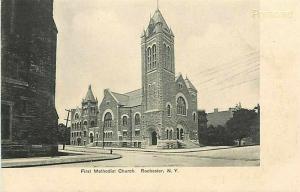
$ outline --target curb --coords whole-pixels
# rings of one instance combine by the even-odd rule
[[[246,147],[257,146],[255,145],[250,145],[248,146],[229,146],[217,148],[208,149],[198,150],[194,150],[180,151],[163,151],[163,149],[161,150],[153,150],[141,149],[137,150],[126,148],[112,148],[113,150],[118,151],[129,151],[136,152],[159,153],[163,153],[167,154],[170,153],[188,153],[199,152],[206,151],[221,150],[235,148]],[[102,148],[98,148],[92,147],[88,148],[82,147],[76,147],[74,148],[81,149],[85,149],[96,150],[94,151],[89,151],[89,153],[97,153],[96,149],[97,150],[100,149],[102,150],[104,149]],[[65,149],[71,151],[75,151],[77,150],[71,149]],[[103,150],[106,150],[111,150],[108,148]]]
[[[107,157],[103,158],[102,156],[96,155],[98,156],[93,155],[77,157],[69,159],[58,159],[44,160],[32,162],[10,162],[4,163],[2,161],[1,166],[3,168],[13,168],[32,167],[50,165],[64,164],[75,163],[89,162],[98,161],[113,160],[122,158],[122,156],[118,154],[114,154],[113,153],[114,157]]]

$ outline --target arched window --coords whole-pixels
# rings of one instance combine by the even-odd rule
[[[166,69],[167,65],[167,57],[166,59],[167,55],[167,47],[165,43],[163,48],[164,60],[164,66]]]
[[[152,47],[152,67],[155,68],[156,66],[156,47],[155,43]]]
[[[150,46],[147,50],[147,70],[150,70],[151,68],[151,50]]]
[[[170,130],[169,135],[169,139],[173,140],[172,139],[173,136],[172,135],[172,130]]]
[[[112,116],[110,112],[107,112],[104,117],[104,127],[111,127],[112,121]]]
[[[95,123],[94,121],[91,121],[91,127],[94,127]]]
[[[170,48],[168,45],[167,50],[167,55],[166,59],[167,61],[166,60],[167,64],[167,68],[170,69]]]
[[[77,129],[79,129],[79,121],[77,124]]]
[[[178,97],[177,102],[177,114],[186,115],[186,103],[183,97],[179,96],[181,97]]]
[[[123,116],[123,120],[122,118],[123,122],[123,126],[126,126],[128,122],[127,121],[127,116]]]
[[[167,135],[167,139],[169,139],[169,130],[167,130],[166,135],[167,133],[166,137]]]
[[[177,128],[176,131],[177,135],[177,139],[179,139],[179,133],[180,135],[179,130],[179,128]]]
[[[169,103],[167,106],[167,116],[169,116],[170,118],[171,114],[171,107]]]
[[[75,115],[75,118],[76,120],[79,119],[79,116],[77,112]]]
[[[140,114],[137,113],[135,116],[135,125],[139,125],[140,123]]]
[[[82,124],[86,126],[87,125],[87,121],[83,121],[85,122]]]
[[[196,121],[196,113],[194,111],[193,115],[193,119],[195,123]]]

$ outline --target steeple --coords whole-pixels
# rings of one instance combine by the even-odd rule
[[[150,14],[150,19],[149,24],[146,30],[147,37],[148,36],[150,36],[158,32],[157,25],[161,25],[160,26],[162,30],[170,35],[174,35],[173,34],[167,24],[162,14],[158,8],[157,6],[157,8],[153,15]]]
[[[96,102],[96,100],[92,91],[91,85],[89,85],[88,90],[85,97],[84,101],[87,102],[87,101]]]

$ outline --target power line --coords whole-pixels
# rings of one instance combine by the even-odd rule
[[[202,81],[197,83],[197,81],[195,81],[196,83],[194,84],[206,84],[210,82],[211,81],[218,79],[218,78],[222,76],[216,77],[214,76],[216,75],[212,75],[211,77],[207,79],[207,77],[204,81],[203,79]],[[258,61],[254,62],[245,63],[248,65],[243,67],[245,68],[243,70],[249,67],[250,66],[251,67],[255,67],[256,65],[251,66],[253,65],[251,64],[256,64]],[[235,70],[230,69],[233,71]],[[250,64],[252,65],[249,65]]]
[[[231,66],[240,61],[243,61],[245,59],[251,59],[252,56],[260,56],[258,55],[254,55],[252,54],[259,53],[258,51],[254,51],[256,52],[252,52],[247,54],[242,57],[240,57],[236,59],[223,63],[213,67],[209,68],[205,70],[203,70],[194,74],[195,76],[198,75],[205,73],[208,74],[212,73],[216,71],[220,71],[219,70],[218,68],[222,69],[223,67],[227,68]],[[249,57],[251,58],[246,58]],[[226,65],[229,64],[231,65]]]
[[[220,85],[224,83],[228,80],[233,79],[233,78],[245,73],[247,73],[247,75],[250,73],[254,72],[258,70],[259,70],[259,66],[258,68],[256,67],[260,65],[258,64],[254,66],[252,66],[252,67],[242,71],[239,71],[239,72],[229,76],[225,76],[225,79],[223,79],[217,82],[212,85],[209,86]],[[203,88],[208,87],[208,85],[207,84],[209,83],[206,83]],[[216,80],[215,78],[214,80]]]
[[[229,86],[218,89],[213,90],[209,90],[204,93],[213,93],[219,91],[220,91],[234,87],[247,83],[257,80],[258,80],[260,79],[256,77],[256,78],[248,80],[243,81],[238,83],[229,85]]]

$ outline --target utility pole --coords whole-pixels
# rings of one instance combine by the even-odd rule
[[[65,119],[66,121],[66,126],[65,124],[66,128],[65,130],[64,128],[64,132],[63,139],[64,139],[63,144],[63,151],[65,148],[66,140],[65,142],[66,138],[65,139],[66,131],[68,125],[69,119],[69,115],[71,111],[71,110],[64,109],[68,112],[67,119]]]

